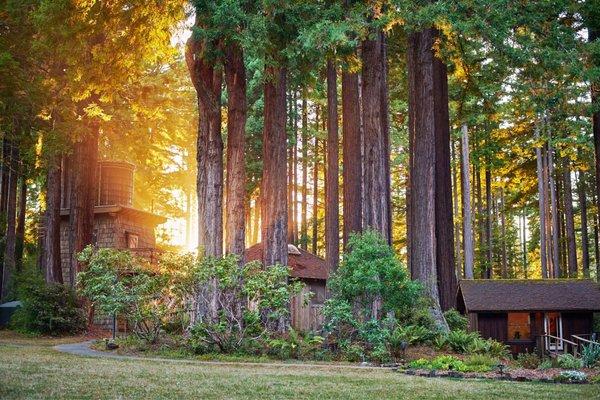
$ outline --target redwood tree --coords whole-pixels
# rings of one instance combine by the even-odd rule
[[[330,270],[334,270],[338,267],[339,256],[339,164],[338,132],[337,89],[337,69],[334,61],[328,59],[327,66],[327,106],[328,110],[327,125],[327,142],[326,146],[327,152],[327,165],[325,186],[326,190],[325,221],[326,259]]]

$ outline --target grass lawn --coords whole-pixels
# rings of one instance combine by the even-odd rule
[[[122,360],[87,358],[59,353],[51,346],[68,340],[34,339],[0,331],[0,399],[131,399],[191,398],[198,399],[276,399],[288,398],[299,399],[376,399],[391,398],[414,399],[592,399],[600,398],[600,385],[565,385],[466,380],[432,379],[408,376],[389,371],[348,369],[332,366],[315,368],[300,365],[273,366],[252,365],[248,366],[208,365],[190,361]]]

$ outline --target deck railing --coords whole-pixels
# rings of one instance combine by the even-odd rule
[[[598,337],[599,335],[595,333],[591,334],[584,334],[572,335],[572,338],[577,342],[579,347],[582,348],[585,346],[590,346],[594,345],[596,346],[600,346],[599,338]]]
[[[570,353],[577,357],[579,354],[579,349],[580,345],[576,342],[559,337],[547,334],[538,336],[538,348],[542,355],[545,350],[551,355],[558,356],[559,354]],[[560,346],[563,349],[559,349]]]

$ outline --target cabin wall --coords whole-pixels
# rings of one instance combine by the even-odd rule
[[[300,294],[293,297],[290,302],[291,324],[294,329],[300,331],[319,331],[323,325],[323,316],[322,311],[324,302],[327,297],[326,285],[326,281],[322,280],[302,279],[306,286]],[[304,304],[303,300],[304,295],[311,291],[314,295],[308,304]]]
[[[569,340],[573,341],[572,335],[588,334],[592,332],[593,322],[593,315],[591,312],[581,313],[569,312],[561,313],[563,329],[563,338]]]
[[[490,338],[498,341],[505,342],[507,341],[508,322],[506,313],[478,313],[478,317],[477,322],[478,330],[483,338]]]

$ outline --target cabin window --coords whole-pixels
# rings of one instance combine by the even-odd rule
[[[127,241],[127,248],[131,249],[135,249],[138,248],[139,244],[139,236],[136,234],[131,233],[127,233],[126,235]]]
[[[531,321],[529,313],[508,313],[508,333],[507,340],[531,340]]]

